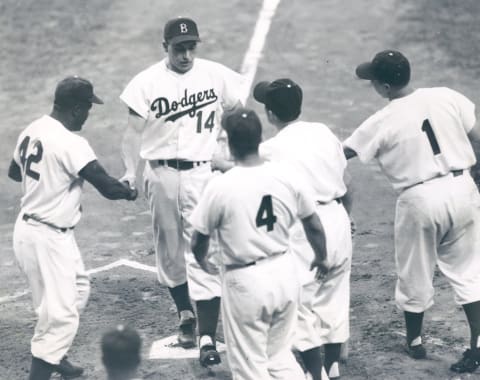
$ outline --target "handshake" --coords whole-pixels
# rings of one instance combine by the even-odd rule
[[[135,186],[135,180],[129,179],[125,179],[127,178],[123,177],[119,179],[119,180],[126,189],[128,189],[129,193],[125,199],[129,201],[135,201],[138,196],[138,191]]]

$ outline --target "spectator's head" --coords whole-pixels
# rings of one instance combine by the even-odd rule
[[[126,380],[134,377],[141,360],[141,339],[137,331],[130,327],[122,325],[119,325],[105,332],[101,340],[102,360],[108,374],[108,380]]]
[[[226,112],[223,116],[222,121],[222,126],[227,133],[230,151],[236,160],[242,160],[248,156],[254,154],[258,154],[258,147],[262,139],[262,128],[261,123],[256,113],[252,110],[241,107],[230,112]]]

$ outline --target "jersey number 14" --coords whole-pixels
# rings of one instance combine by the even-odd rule
[[[259,227],[263,226],[267,226],[267,231],[272,231],[275,223],[277,219],[273,212],[273,207],[271,195],[265,195],[263,197],[256,215],[256,226]]]

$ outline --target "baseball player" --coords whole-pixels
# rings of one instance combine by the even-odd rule
[[[75,238],[73,229],[81,217],[81,207],[80,203],[83,181],[88,180],[105,198],[134,200],[138,193],[108,175],[98,161],[87,140],[73,132],[80,131],[88,116],[92,103],[104,103],[94,94],[91,82],[78,77],[68,77],[58,83],[52,112],[34,121],[19,135],[8,174],[11,179],[22,183],[21,210],[14,227],[13,242],[16,259],[27,278],[32,292],[33,307],[38,318],[31,344],[32,360],[29,379],[34,380],[50,379],[52,372],[59,372],[65,379],[81,376],[83,369],[70,363],[65,357],[76,334],[79,322],[79,314],[86,305],[90,289],[88,277]]]
[[[196,23],[188,18],[176,18],[167,22],[164,29],[164,48],[168,56],[135,76],[126,87],[120,97],[129,109],[128,125],[123,142],[123,151],[126,170],[123,179],[134,184],[139,157],[146,160],[144,175],[146,191],[150,205],[159,282],[167,286],[178,310],[180,321],[178,340],[181,346],[186,348],[195,346],[195,317],[189,296],[196,301],[200,348],[200,361],[203,365],[219,363],[220,358],[215,349],[215,336],[220,306],[220,285],[218,276],[211,276],[200,269],[189,249],[189,243],[192,231],[188,218],[205,185],[212,176],[211,158],[216,149],[222,111],[237,106],[240,100],[243,78],[237,73],[218,63],[195,57],[197,45],[200,40]]]
[[[141,361],[141,348],[142,342],[141,338],[136,330],[130,327],[122,325],[118,325],[104,333],[101,340],[102,360],[108,375],[108,380],[135,380],[135,374]]]
[[[480,141],[480,128],[475,125],[475,105],[464,96],[446,87],[413,89],[410,85],[410,64],[406,57],[398,51],[387,50],[377,53],[372,61],[359,65],[356,69],[357,76],[362,79],[370,80],[377,93],[390,101],[388,105],[364,121],[344,143],[346,158],[357,156],[363,163],[375,158],[394,188],[399,194],[396,206],[395,227],[395,255],[398,277],[395,294],[397,304],[404,312],[407,334],[407,351],[412,358],[421,359],[426,357],[426,351],[422,343],[421,331],[424,311],[432,306],[434,292],[432,281],[436,264],[454,288],[456,302],[463,306],[471,331],[470,349],[466,350],[461,359],[450,367],[454,372],[472,372],[478,367],[480,359],[480,261],[478,254],[480,247],[480,196],[469,171],[476,160],[471,141]]]
[[[313,193],[316,203],[316,212],[322,221],[325,231],[327,243],[327,262],[331,269],[328,275],[319,283],[309,271],[309,264],[313,258],[314,254],[298,223],[294,227],[292,233],[291,246],[299,265],[299,277],[302,281],[302,301],[299,307],[298,318],[294,346],[299,351],[306,368],[315,380],[321,379],[322,364],[320,347],[324,346],[325,354],[324,364],[330,379],[339,377],[339,364],[341,344],[349,338],[349,310],[352,243],[349,218],[346,208],[350,209],[351,199],[344,181],[347,163],[342,148],[342,144],[325,124],[300,121],[303,94],[299,85],[289,79],[278,79],[272,82],[259,82],[254,89],[254,98],[264,105],[268,119],[278,130],[277,135],[260,145],[260,155],[272,161],[277,161],[287,165],[302,177]]]
[[[223,125],[227,133],[230,150],[236,162],[236,166],[226,173],[213,179],[207,186],[190,218],[195,230],[192,240],[192,249],[200,266],[211,274],[219,270],[208,260],[207,254],[211,235],[217,230],[222,248],[222,314],[228,361],[235,380],[299,379],[306,378],[290,349],[296,322],[297,302],[300,288],[298,278],[292,268],[292,255],[289,249],[289,229],[298,215],[315,253],[312,259],[311,268],[317,267],[321,275],[326,272],[324,232],[320,220],[316,214],[313,195],[283,167],[277,164],[265,162],[258,154],[258,146],[261,140],[262,128],[258,116],[249,109],[241,108],[224,116]]]

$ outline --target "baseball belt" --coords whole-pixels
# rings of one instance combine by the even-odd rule
[[[74,226],[70,227],[60,227],[53,224],[40,219],[37,216],[29,214],[23,214],[22,218],[24,221],[28,221],[30,219],[50,227],[51,228],[58,230],[64,233],[70,230],[74,229]]]
[[[268,256],[260,258],[255,261],[247,262],[249,263],[229,264],[225,265],[225,269],[226,271],[243,268],[248,267],[253,265],[257,265],[257,263],[262,262],[268,259],[270,259],[284,254],[288,251],[286,250],[284,251],[274,252]]]
[[[166,160],[160,159],[158,160],[154,160],[155,163],[162,166],[166,166],[179,170],[189,170],[194,168],[195,167],[208,163],[210,161],[192,161],[173,159],[168,159]]]
[[[418,185],[423,184],[430,181],[431,180],[438,178],[444,177],[450,174],[452,174],[454,178],[455,177],[463,175],[464,171],[464,169],[460,169],[456,170],[452,170],[446,174],[440,174],[427,180],[416,183],[405,188],[402,190],[404,191]]]

